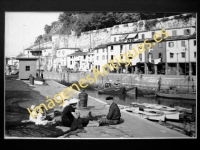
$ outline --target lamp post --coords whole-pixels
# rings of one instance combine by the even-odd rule
[[[185,50],[185,77],[186,75],[186,49],[187,51],[186,45],[183,50],[184,52]]]
[[[41,35],[37,37],[36,42],[37,44],[39,41],[39,49],[38,53],[39,57],[39,78],[40,76],[40,53],[41,55],[40,50],[40,40],[42,39],[42,35]],[[36,51],[36,53],[37,53],[37,52]]]
[[[177,75],[179,75],[179,69],[178,58],[178,54],[179,54],[181,53],[176,53],[177,55]]]

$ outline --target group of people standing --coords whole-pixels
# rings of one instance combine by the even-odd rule
[[[112,125],[118,124],[120,123],[121,113],[119,108],[117,104],[113,101],[113,97],[107,97],[106,100],[108,105],[110,105],[109,111],[107,115],[104,116],[99,118],[92,115],[91,111],[89,111],[88,115],[84,117],[81,117],[80,112],[76,111],[77,107],[78,102],[79,104],[80,99],[74,98],[69,99],[65,99],[65,102],[61,109],[62,110],[54,110],[54,115],[52,116],[48,115],[43,107],[39,109],[34,105],[32,105],[30,109],[33,113],[34,118],[30,117],[29,121],[34,122],[36,123],[34,124],[40,124],[44,125],[48,124],[56,126],[63,126],[70,127],[70,130],[73,131],[77,130],[81,130],[85,131],[83,127],[89,126],[93,126]],[[36,110],[36,115],[34,110]],[[21,122],[25,122],[27,121],[23,121]]]

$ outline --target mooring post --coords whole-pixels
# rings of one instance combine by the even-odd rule
[[[137,99],[137,87],[135,87],[135,99]]]

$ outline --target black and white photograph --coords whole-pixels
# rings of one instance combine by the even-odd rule
[[[5,95],[4,104],[5,109],[4,116],[4,139],[171,139],[197,139],[197,133],[197,29],[197,12],[150,12],[140,11],[5,11],[4,84],[4,91]]]

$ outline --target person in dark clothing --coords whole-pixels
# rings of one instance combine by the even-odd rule
[[[100,126],[106,124],[110,125],[114,125],[119,124],[120,120],[121,114],[120,110],[117,104],[113,102],[113,97],[107,97],[106,99],[108,104],[110,105],[109,111],[106,117],[100,118],[100,120],[98,121],[100,125]]]
[[[94,118],[91,114],[91,112],[89,112],[89,113],[85,118],[81,118],[80,115],[80,113],[76,112],[75,111],[77,103],[81,100],[77,99],[74,98],[69,101],[69,105],[65,107],[62,113],[61,120],[61,124],[64,126],[70,127],[70,130],[73,131],[78,129],[83,130],[84,128],[82,127],[86,127],[89,123],[89,121],[94,119]]]

